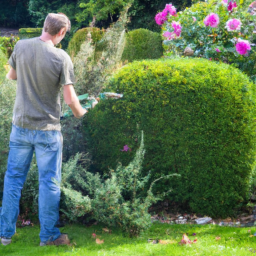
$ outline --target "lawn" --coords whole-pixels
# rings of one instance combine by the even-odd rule
[[[93,256],[100,255],[105,256],[110,255],[135,256],[144,255],[142,256],[181,255],[233,255],[251,255],[256,253],[256,237],[252,235],[256,232],[256,227],[250,228],[221,227],[214,225],[172,225],[155,223],[148,231],[135,238],[124,237],[119,230],[113,230],[111,234],[102,231],[103,226],[97,225],[98,226],[87,227],[80,225],[68,225],[60,229],[64,233],[68,233],[71,240],[71,246],[51,246],[39,247],[39,226],[19,228],[13,239],[12,244],[5,247],[0,244],[0,255],[3,256],[53,256],[80,255]],[[186,232],[191,240],[197,239],[197,243],[189,245],[178,244]],[[149,238],[165,240],[171,244],[153,244],[148,242]],[[97,244],[95,238],[91,237],[94,232],[100,240],[104,240],[103,244]]]

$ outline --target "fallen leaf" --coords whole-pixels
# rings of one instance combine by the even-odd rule
[[[250,231],[252,230],[247,230],[248,233],[252,232]]]
[[[104,242],[104,240],[100,240],[99,238],[96,238],[96,243],[99,244],[103,244]]]
[[[173,244],[177,242],[174,240],[159,240],[159,242],[157,243],[162,244]]]
[[[215,237],[216,241],[220,240],[221,238],[222,237],[219,236]]]
[[[191,241],[187,235],[185,234],[183,234],[182,239],[180,243],[181,245],[186,244],[188,244],[197,243],[197,239],[196,239],[192,241]]]
[[[250,235],[249,237],[254,237],[254,235]]]

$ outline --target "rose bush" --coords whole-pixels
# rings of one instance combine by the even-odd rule
[[[186,48],[191,50],[189,55],[206,58],[231,64],[237,67],[247,74],[256,83],[256,68],[255,64],[256,54],[256,48],[254,47],[256,39],[255,18],[255,12],[248,11],[249,3],[245,2],[242,4],[227,0],[217,1],[210,0],[209,2],[200,2],[193,4],[190,8],[186,8],[183,12],[174,13],[166,12],[171,4],[167,5],[165,9],[156,15],[156,21],[162,20],[157,24],[162,25],[163,42],[165,50],[167,56],[179,55],[183,55]],[[181,28],[178,35],[173,25],[177,21]]]

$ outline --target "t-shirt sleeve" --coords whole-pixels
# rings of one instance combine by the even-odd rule
[[[8,62],[12,68],[16,70],[16,49],[17,45],[16,47],[17,44],[16,44],[12,53],[8,61]]]
[[[73,67],[73,64],[69,56],[67,54],[64,59],[60,76],[60,83],[62,86],[70,84],[74,84],[75,83],[75,79]]]

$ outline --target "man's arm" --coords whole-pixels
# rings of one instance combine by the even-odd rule
[[[15,69],[11,67],[11,68],[8,73],[7,72],[6,78],[12,80],[17,80],[17,74]]]
[[[66,104],[70,107],[73,113],[76,118],[80,118],[86,114],[87,110],[86,110],[82,107],[76,94],[74,88],[72,84],[68,84],[70,85],[64,85],[63,92],[64,100]]]

